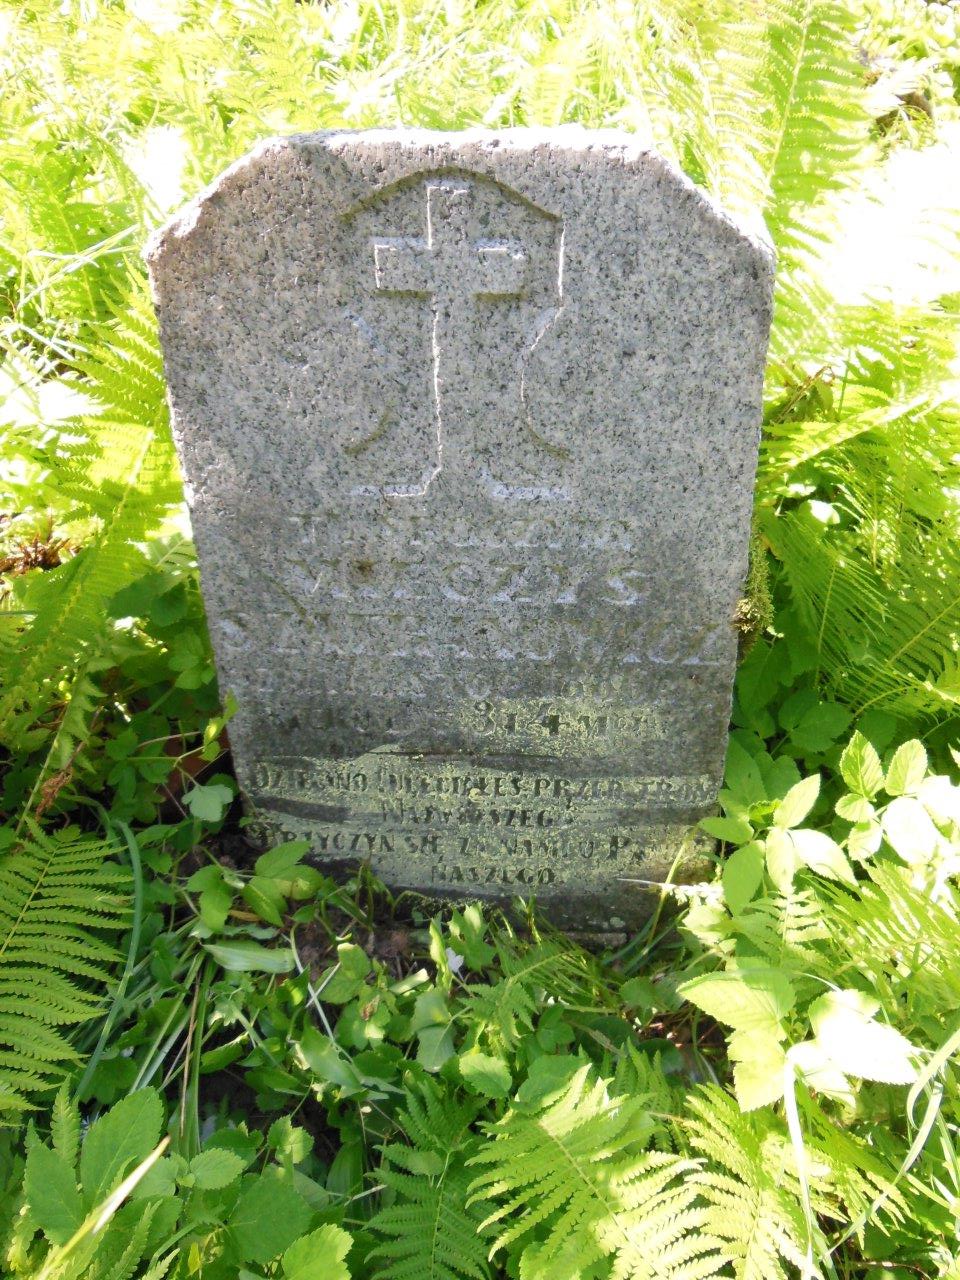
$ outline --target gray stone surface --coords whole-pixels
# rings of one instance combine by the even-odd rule
[[[240,701],[230,732],[238,773],[263,835],[307,836],[321,863],[368,861],[392,884],[461,895],[535,895],[567,924],[614,929],[644,912],[642,881],[660,879],[716,796],[725,749],[736,643],[732,619],[745,571],[772,275],[770,256],[661,159],[629,135],[571,129],[489,133],[337,132],[269,141],[231,169],[155,238],[149,252],[178,444],[186,480],[221,685]]]

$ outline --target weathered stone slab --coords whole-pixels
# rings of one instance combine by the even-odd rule
[[[327,133],[268,142],[233,168],[157,236],[149,251],[172,403],[221,681],[240,701],[231,734],[238,774],[264,834],[306,835],[323,863],[367,860],[392,884],[463,895],[536,895],[566,921],[597,929],[642,915],[643,892],[633,882],[660,878],[716,796],[724,756],[736,643],[732,620],[745,569],[771,288],[770,257],[662,160],[625,134],[563,131]]]

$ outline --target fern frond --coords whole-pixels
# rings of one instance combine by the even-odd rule
[[[953,585],[960,580],[960,541],[949,526],[931,529],[904,513],[900,522],[895,574],[900,593],[891,593],[883,567],[870,555],[880,547],[862,544],[860,537],[815,520],[805,508],[763,525],[775,554],[781,562],[794,600],[816,646],[819,667],[833,696],[853,706],[858,714],[872,706],[902,717],[941,717],[956,713],[960,702],[960,596]]]
[[[32,823],[29,836],[0,857],[0,1111],[29,1108],[35,1094],[53,1087],[77,1057],[66,1031],[96,1016],[102,1006],[102,989],[119,957],[108,941],[129,923],[128,875],[110,858],[114,851],[108,841],[73,835],[47,836]]]
[[[652,1125],[639,1098],[609,1096],[605,1082],[593,1078],[589,1066],[577,1071],[559,1095],[530,1105],[516,1104],[489,1131],[493,1140],[470,1159],[471,1165],[485,1166],[473,1184],[473,1198],[492,1208],[483,1226],[498,1229],[490,1253],[525,1245],[520,1268],[526,1280],[574,1280],[607,1259],[617,1280],[675,1280],[719,1276],[723,1258],[717,1236],[708,1230],[699,1197],[696,1162],[645,1149]]]
[[[151,462],[157,453],[154,433],[132,430],[125,434],[127,461],[122,480],[112,495],[113,505],[94,541],[56,570],[26,578],[17,603],[33,616],[33,623],[21,636],[9,659],[5,675],[5,687],[0,694],[0,739],[15,749],[24,734],[56,696],[58,682],[78,659],[93,637],[100,634],[108,619],[107,600],[129,581],[143,555],[136,543],[146,532],[144,512],[151,509],[149,479]]]
[[[823,913],[829,919],[835,950],[848,958],[850,968],[867,975],[874,985],[887,988],[886,1000],[892,1009],[905,999],[918,1008],[957,1009],[960,1005],[960,891],[950,882],[940,885],[936,896],[915,884],[911,868],[895,863],[874,860],[864,868],[868,878],[860,882],[858,895],[841,894],[826,885],[818,886],[830,908]]]
[[[388,1144],[383,1149],[383,1163],[378,1175],[393,1197],[370,1222],[371,1229],[385,1238],[369,1255],[379,1260],[376,1273],[385,1280],[485,1280],[490,1275],[485,1244],[478,1232],[483,1213],[467,1203],[471,1178],[464,1163],[479,1145],[469,1131],[478,1109],[477,1104],[461,1104],[443,1094],[432,1082],[426,1081],[420,1091],[409,1090],[399,1121],[412,1145]]]
[[[596,993],[604,986],[596,978],[596,963],[589,954],[571,943],[547,939],[528,949],[504,936],[496,940],[499,964],[503,976],[493,985],[472,985],[468,988],[478,1034],[489,1038],[492,1043],[503,1048],[513,1047],[522,1035],[532,1029],[536,1013],[547,999],[584,1010],[597,1008]]]
[[[792,1171],[790,1142],[779,1121],[766,1112],[742,1114],[733,1098],[717,1087],[705,1087],[690,1096],[682,1127],[695,1151],[709,1162],[697,1180],[706,1204],[704,1227],[722,1241],[732,1260],[737,1280],[790,1280],[792,1266],[802,1265],[806,1232],[796,1176]]]
[[[869,160],[867,144],[871,120],[866,107],[864,76],[858,57],[853,15],[849,6],[829,0],[777,0],[770,6],[761,94],[767,108],[765,144],[760,160],[770,191],[763,211],[771,239],[778,251],[778,269],[771,351],[773,360],[787,365],[809,349],[811,326],[823,326],[834,310],[818,271],[818,260],[833,223],[823,209],[826,197],[847,189]]]

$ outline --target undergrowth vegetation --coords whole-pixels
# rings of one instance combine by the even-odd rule
[[[918,0],[769,0],[765,3],[497,1],[36,0],[0,6],[0,424],[0,1270],[30,1280],[491,1280],[959,1277],[960,795],[956,779],[960,541],[958,534],[960,15],[956,4]],[[599,956],[548,930],[528,904],[512,914],[394,899],[365,872],[338,886],[311,866],[298,842],[253,855],[244,847],[223,731],[234,708],[218,693],[166,408],[156,331],[140,255],[149,231],[232,161],[269,134],[402,123],[446,129],[567,122],[637,131],[777,248],[778,274],[750,578],[738,618],[744,641],[721,812],[701,824],[718,842],[715,879],[664,891],[644,931]]]

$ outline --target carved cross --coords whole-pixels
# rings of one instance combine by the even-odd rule
[[[507,239],[470,239],[473,188],[462,180],[441,180],[427,184],[426,237],[379,237],[374,240],[376,288],[390,292],[413,293],[454,298],[475,295],[494,297],[515,297],[523,293],[528,263],[526,251],[518,242]]]
[[[386,488],[390,496],[423,496],[444,465],[445,421],[447,407],[455,403],[462,412],[464,389],[469,386],[474,368],[465,323],[466,311],[476,296],[503,301],[523,295],[530,265],[527,251],[518,241],[505,238],[479,238],[471,234],[478,221],[474,215],[474,189],[463,179],[437,179],[426,183],[426,235],[421,237],[374,237],[373,242],[376,289],[389,293],[429,296],[433,313],[432,339],[433,391],[436,436],[432,471],[419,486]]]

